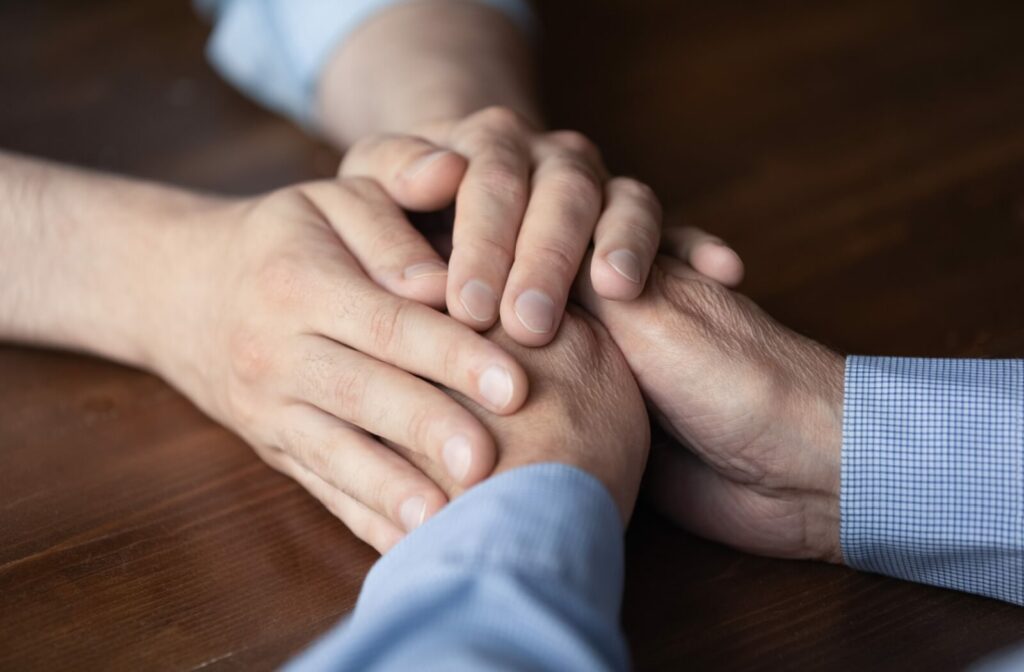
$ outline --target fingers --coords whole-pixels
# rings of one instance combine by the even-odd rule
[[[448,267],[423,235],[413,227],[402,212],[378,184],[368,179],[350,179],[343,182],[323,181],[304,186],[305,193],[325,217],[348,250],[372,279],[393,294],[439,308],[443,307]]]
[[[667,253],[687,263],[695,270],[708,278],[727,286],[736,286],[742,281],[744,274],[744,265],[739,255],[719,238],[711,235],[698,228],[690,226],[669,227],[664,232],[662,249]]]
[[[308,336],[297,360],[290,363],[292,386],[288,391],[292,396],[315,406],[334,418],[357,426],[371,433],[425,455],[436,464],[443,466],[451,480],[463,486],[477,482],[492,472],[496,458],[495,446],[491,437],[474,415],[439,389],[412,375],[319,336]],[[391,498],[386,509],[393,517],[398,515],[398,499]],[[370,483],[377,483],[375,476],[386,477],[383,468],[367,476]],[[333,434],[350,434],[351,430],[336,429]],[[428,482],[423,476],[421,485]]]
[[[335,489],[355,500],[371,511],[382,516],[402,530],[411,531],[442,508],[449,501],[440,488],[418,469],[386,446],[365,433],[308,404],[290,404],[280,424],[286,428],[279,440],[280,448],[297,460],[306,468]]]
[[[502,326],[512,338],[523,345],[538,346],[549,343],[556,333],[564,311],[568,294],[593,234],[602,203],[603,168],[596,151],[585,138],[574,133],[549,134],[550,142],[537,152],[529,203],[515,249],[515,259],[503,295],[501,309]]]
[[[370,510],[351,497],[333,487],[295,459],[285,453],[277,452],[273,466],[294,479],[325,506],[328,510],[345,524],[357,537],[383,554],[399,542],[404,535],[401,529],[385,517]]]
[[[499,300],[504,289],[515,251],[516,241],[526,206],[529,190],[529,151],[519,122],[510,116],[504,118],[494,115],[494,124],[473,134],[465,141],[471,161],[458,192],[446,299],[449,312],[454,318],[474,329],[483,330],[493,325],[498,316]]]
[[[662,211],[659,201],[650,188],[638,181],[627,178],[613,178],[605,187],[605,207],[597,224],[594,237],[595,251],[590,267],[590,276],[595,292],[603,298],[617,300],[632,300],[641,294],[658,250],[662,221]]]
[[[308,312],[311,330],[377,359],[460,392],[491,411],[504,415],[514,412],[525,402],[528,386],[526,374],[520,365],[500,347],[465,326],[426,306],[391,295],[361,276],[345,275],[343,271],[335,278],[327,278]]]
[[[365,177],[376,180],[396,203],[410,211],[431,211],[440,209],[452,203],[467,166],[466,160],[455,152],[438,146],[421,137],[400,136],[375,136],[358,142],[346,153],[339,170],[339,178]]]

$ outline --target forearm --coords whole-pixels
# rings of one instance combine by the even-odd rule
[[[176,320],[163,319],[171,311],[182,310],[183,274],[189,260],[181,255],[184,249],[201,255],[199,215],[218,201],[177,189],[94,173],[0,152],[0,202],[6,204],[0,215],[0,339],[87,351],[134,365],[153,368],[157,342],[173,338]]]
[[[584,472],[561,464],[538,464],[499,474],[461,496],[381,559],[368,576],[353,615],[287,668],[295,672],[315,670],[449,670],[453,669],[610,670],[628,669],[626,645],[618,624],[623,568],[622,531],[615,505],[601,484]]]
[[[386,9],[352,34],[330,59],[320,80],[317,116],[328,135],[343,147],[369,134],[412,131],[432,122],[458,118],[494,104],[509,107],[535,122],[539,120],[526,35],[508,16],[487,5],[466,0],[416,0]]]

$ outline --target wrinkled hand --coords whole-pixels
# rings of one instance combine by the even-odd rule
[[[340,179],[299,185],[256,198],[225,204],[200,217],[201,237],[193,247],[202,262],[186,262],[172,282],[180,286],[180,302],[170,313],[177,336],[171,338],[155,328],[162,360],[154,366],[208,413],[244,437],[269,464],[296,479],[364,540],[383,552],[447,502],[444,492],[417,468],[385,446],[377,437],[407,446],[438,471],[466,486],[490,474],[496,458],[492,436],[476,417],[428,381],[454,389],[496,414],[512,413],[528,395],[526,373],[511,356],[483,336],[425,304],[443,305],[445,265],[376,182],[364,179]]]
[[[390,136],[365,139],[350,149],[341,167],[341,176],[368,176],[383,182],[396,202],[408,210],[440,209],[457,199],[445,303],[451,316],[477,330],[487,330],[499,317],[506,332],[519,344],[538,346],[551,342],[561,321],[570,288],[592,239],[596,248],[588,271],[597,294],[609,299],[626,300],[639,296],[657,251],[661,220],[661,206],[649,187],[629,178],[609,178],[596,147],[578,132],[541,132],[515,113],[503,108],[490,108],[459,120],[433,124],[417,131],[421,136]],[[395,163],[405,166],[402,173],[393,173]]]
[[[516,357],[526,369],[531,381],[530,398],[516,414],[502,417],[495,415],[457,393],[452,393],[480,418],[495,437],[499,455],[495,473],[535,463],[556,462],[575,466],[591,474],[608,487],[626,522],[630,517],[646,462],[649,448],[649,422],[641,395],[623,357],[605,329],[592,318],[571,306],[555,339],[544,348],[525,348],[514,343],[501,327],[495,327],[487,336]],[[434,473],[435,465],[423,464],[423,468],[446,486],[450,496],[457,496],[464,488],[446,481],[444,473]],[[410,460],[419,463],[423,459],[410,451],[405,451]]]
[[[838,501],[842,411],[843,359],[839,355],[779,325],[749,300],[702,276],[685,263],[659,256],[643,296],[632,303],[610,302],[599,297],[584,279],[580,287],[583,304],[608,328],[665,428],[692,451],[655,448],[649,478],[656,503],[673,518],[697,533],[754,553],[787,558],[814,558],[840,562]]]

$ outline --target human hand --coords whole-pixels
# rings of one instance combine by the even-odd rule
[[[675,259],[659,256],[643,296],[630,303],[602,300],[583,277],[580,286],[581,301],[608,328],[665,428],[692,452],[655,447],[649,479],[655,503],[672,518],[696,533],[754,553],[787,558],[812,558],[840,562],[839,531],[839,481],[844,364],[842,356],[779,325],[749,300],[708,279],[715,263],[697,262],[706,275]],[[677,248],[682,257],[694,262],[698,247],[699,236],[685,241]]]
[[[640,295],[659,245],[661,206],[649,187],[629,178],[609,178],[596,147],[582,135],[571,131],[542,132],[511,110],[494,106],[461,119],[430,124],[409,135],[375,136],[356,143],[346,155],[339,173],[344,176],[365,176],[381,180],[397,203],[409,210],[433,210],[457,202],[445,302],[451,316],[477,330],[489,329],[499,317],[504,330],[518,343],[535,347],[550,342],[557,331],[572,284],[591,240],[596,248],[588,267],[592,285],[600,296],[614,300],[628,300]],[[404,166],[405,173],[394,171],[396,163]]]
[[[604,328],[578,308],[569,307],[555,340],[543,348],[528,348],[518,345],[498,325],[487,334],[488,338],[516,357],[530,377],[530,397],[515,415],[497,416],[456,392],[451,393],[478,416],[495,438],[498,449],[497,473],[534,463],[557,462],[575,466],[593,475],[609,489],[625,521],[630,517],[646,462],[649,444],[649,422],[640,393],[624,358]],[[449,481],[421,456],[398,447],[411,461],[422,464],[424,470],[445,487],[452,498],[464,489]]]
[[[255,198],[221,204],[198,217],[189,255],[176,254],[176,275],[165,280],[177,293],[173,305],[162,306],[152,334],[155,369],[189,395],[201,408],[246,439],[267,463],[297,480],[364,540],[382,552],[446,503],[446,496],[433,481],[375,437],[405,445],[458,484],[470,485],[490,474],[496,460],[493,439],[478,419],[427,380],[455,389],[496,414],[514,413],[527,397],[527,376],[513,357],[478,333],[427,306],[444,304],[444,264],[375,181],[346,178],[300,185]]]

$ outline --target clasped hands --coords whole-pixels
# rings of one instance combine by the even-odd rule
[[[362,539],[383,553],[464,489],[495,473],[534,462],[557,461],[580,467],[604,482],[628,520],[647,461],[649,425],[643,398],[669,433],[687,447],[656,450],[650,491],[665,511],[696,532],[757,553],[838,561],[838,472],[843,364],[841,357],[779,326],[747,300],[722,286],[738,281],[743,267],[732,250],[693,228],[669,237],[674,255],[657,259],[661,209],[648,187],[626,178],[609,178],[593,145],[576,133],[540,133],[506,110],[492,108],[459,122],[435,125],[416,136],[375,137],[358,143],[346,156],[337,179],[297,185],[257,198],[219,202],[194,227],[201,251],[183,262],[174,281],[179,290],[160,309],[183,328],[150,334],[149,363],[211,415],[240,434],[268,464],[297,480]],[[435,210],[457,200],[451,258],[446,263],[402,212]],[[575,278],[578,307],[565,309]]]

